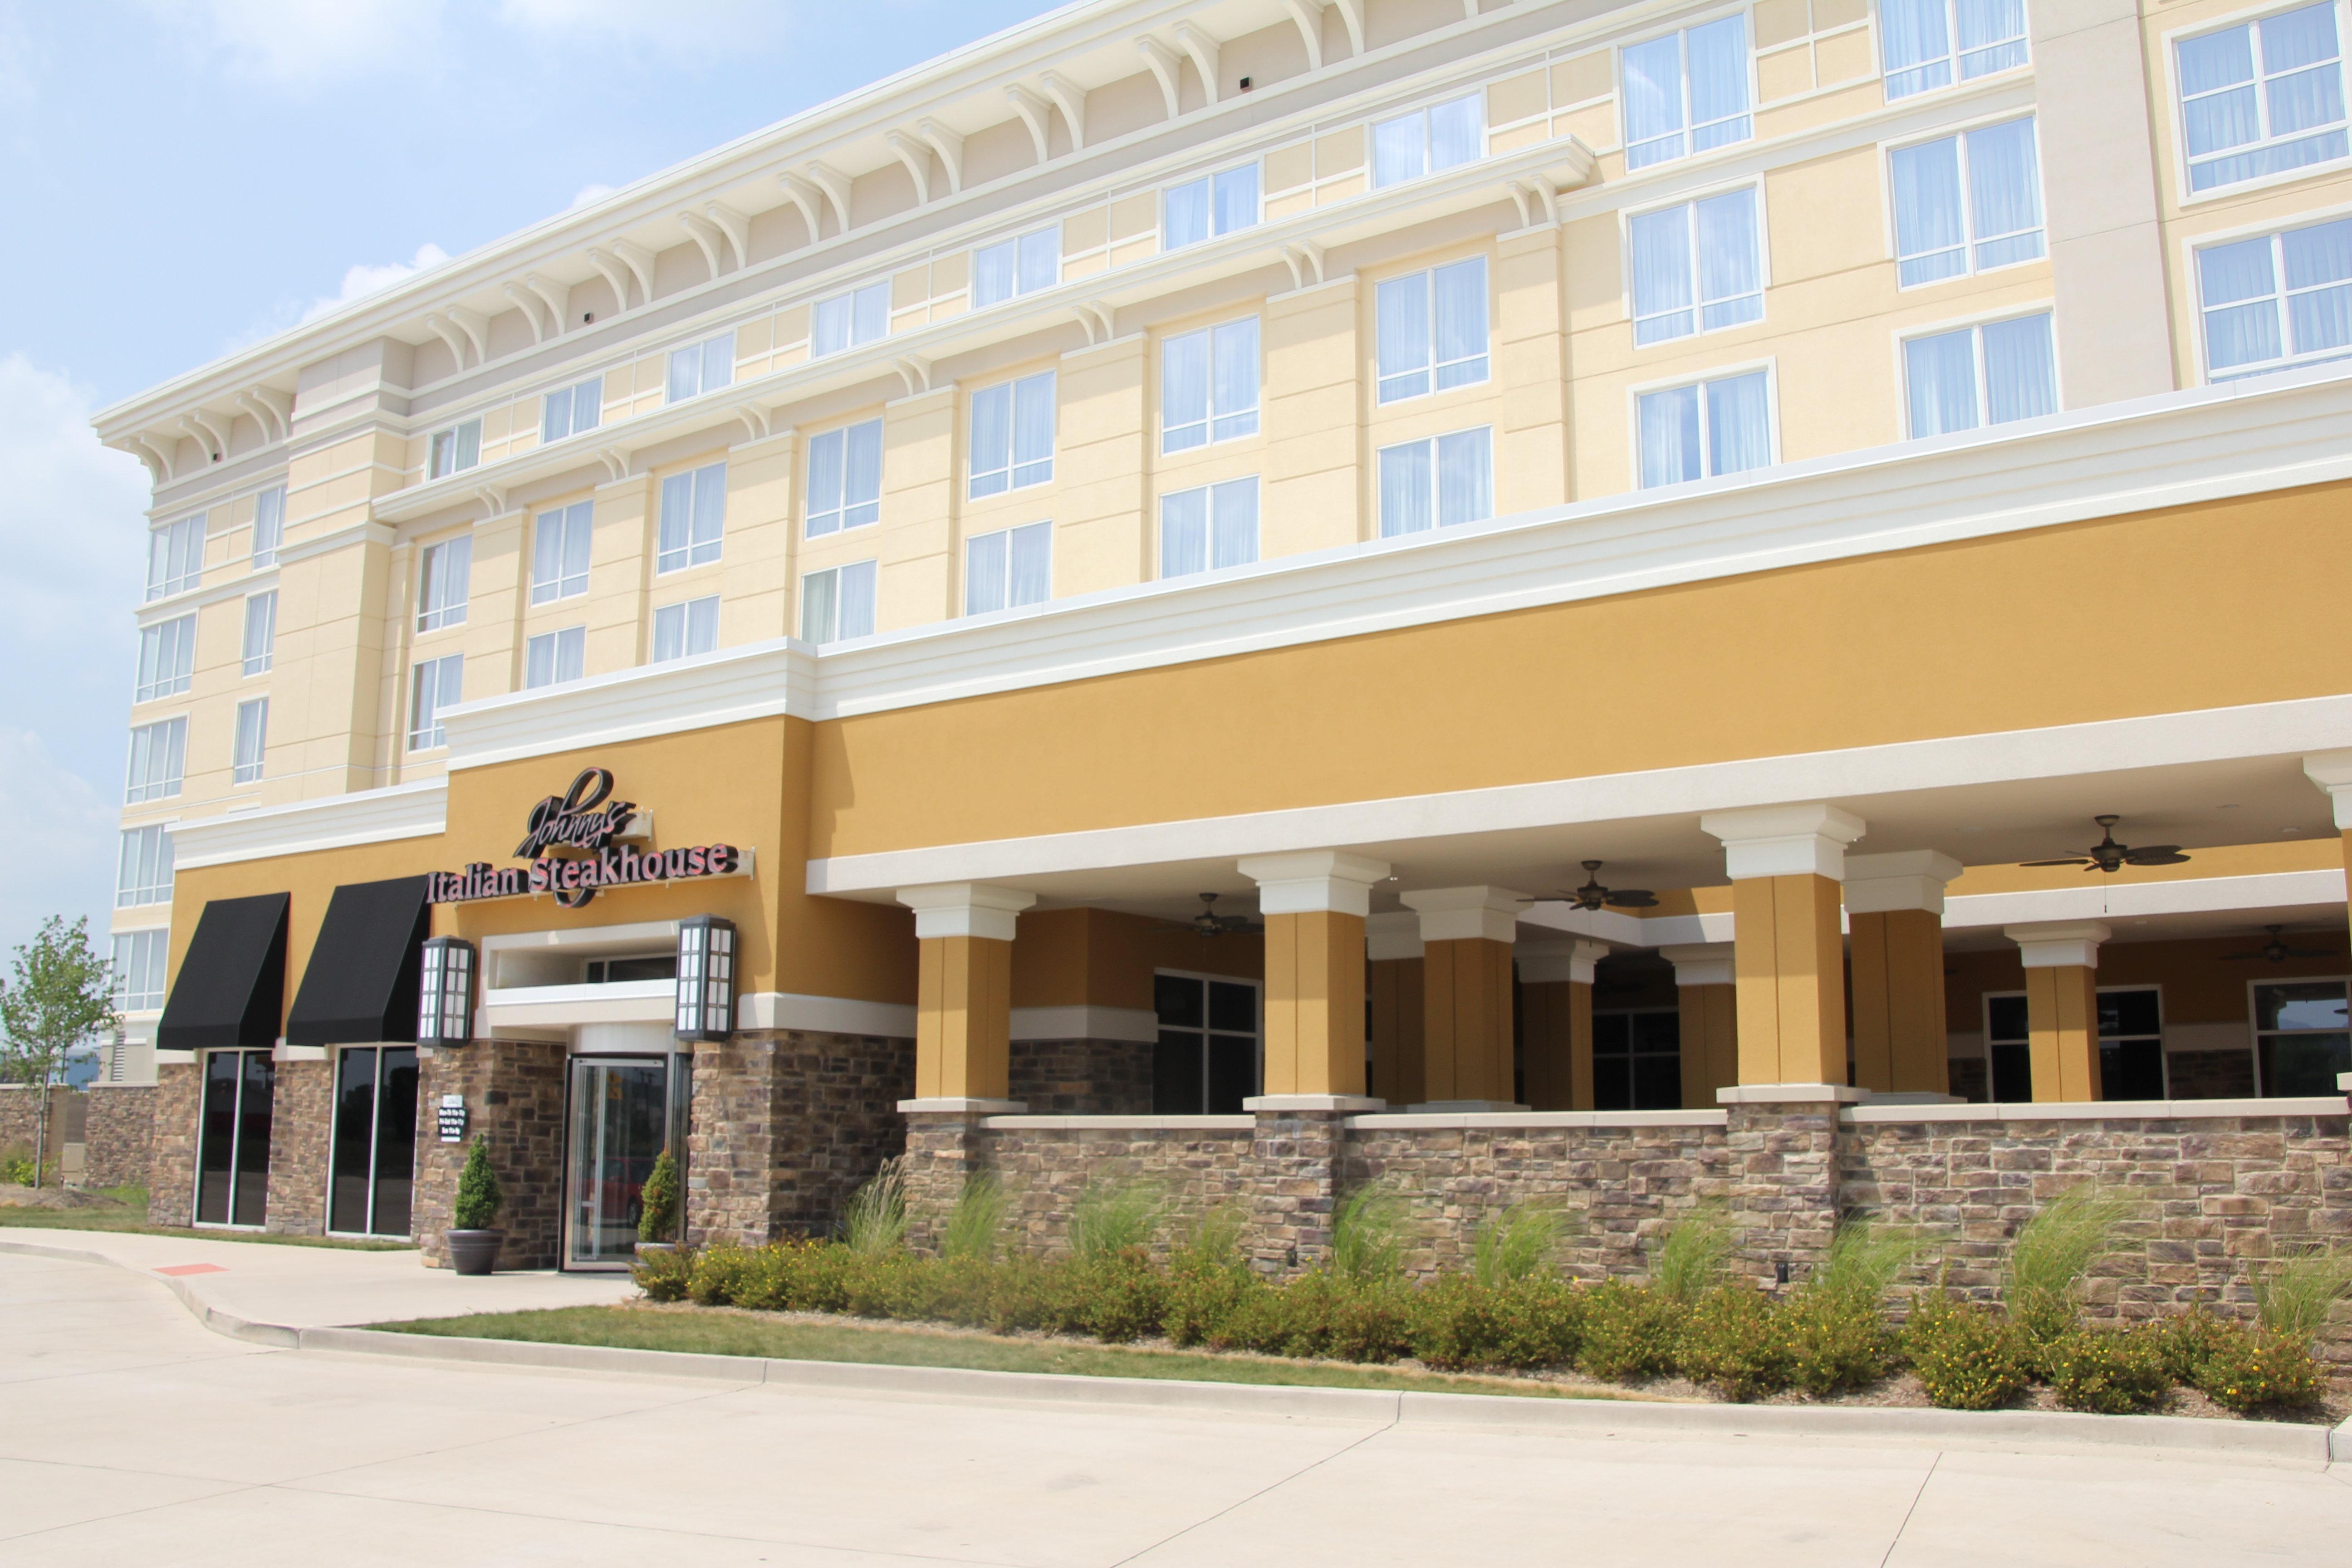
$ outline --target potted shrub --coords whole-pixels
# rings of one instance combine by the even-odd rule
[[[458,1275],[487,1275],[492,1272],[504,1234],[494,1227],[503,1199],[499,1180],[488,1159],[486,1137],[477,1136],[460,1174],[452,1216],[453,1227],[446,1233],[451,1265]]]
[[[636,1250],[640,1253],[674,1251],[677,1224],[679,1190],[677,1167],[669,1146],[664,1146],[641,1190]]]

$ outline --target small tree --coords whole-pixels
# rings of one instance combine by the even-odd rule
[[[498,1177],[488,1160],[486,1136],[477,1135],[460,1173],[452,1215],[452,1228],[461,1230],[484,1230],[494,1226],[504,1198]]]
[[[670,1148],[666,1146],[656,1159],[640,1194],[641,1209],[638,1228],[639,1240],[648,1243],[665,1243],[673,1240],[677,1216],[678,1184],[677,1168]]]
[[[49,1123],[49,1090],[64,1071],[70,1054],[115,1020],[110,980],[110,964],[89,947],[86,918],[68,923],[59,916],[46,920],[31,943],[17,947],[11,978],[0,982],[0,1077],[40,1088],[39,1125],[34,1161],[34,1185],[40,1185]]]

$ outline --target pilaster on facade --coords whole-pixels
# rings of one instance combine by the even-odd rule
[[[1840,897],[1846,847],[1863,837],[1867,826],[1860,818],[1825,803],[1751,808],[1704,815],[1700,829],[1724,843],[1727,872],[1733,882],[1740,1085],[1843,1083],[1847,1077],[1845,972]]]

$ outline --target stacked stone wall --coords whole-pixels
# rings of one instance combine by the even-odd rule
[[[1147,1127],[1028,1126],[983,1130],[977,1134],[983,1150],[978,1164],[997,1173],[1007,1197],[1007,1227],[1013,1246],[1046,1256],[1066,1255],[1071,1209],[1091,1185],[1149,1184],[1164,1199],[1163,1219],[1171,1234],[1181,1234],[1212,1208],[1246,1206],[1253,1193],[1246,1173],[1254,1161],[1252,1118],[1200,1119],[1225,1125],[1165,1125]],[[940,1159],[940,1144],[960,1135],[951,1131],[926,1147],[933,1166],[923,1184],[924,1202],[943,1215],[961,1186],[961,1169]]]
[[[1154,1047],[1150,1043],[1108,1040],[1011,1041],[1008,1097],[1037,1114],[1144,1116],[1152,1112]]]
[[[912,1040],[791,1031],[748,1032],[696,1048],[687,1168],[686,1234],[691,1242],[729,1241],[758,1246],[791,1234],[824,1234],[834,1226],[850,1194],[906,1147],[906,1122],[895,1107],[914,1091]]]
[[[194,1193],[202,1088],[202,1068],[194,1063],[159,1063],[152,1098],[152,1134],[149,1160],[148,1214],[151,1224],[183,1227],[193,1224]]]
[[[267,1200],[263,1228],[271,1234],[317,1236],[325,1232],[333,1064],[331,1060],[280,1061],[275,1064]]]
[[[547,1268],[558,1265],[562,1201],[565,1047],[562,1043],[490,1040],[420,1054],[416,1176],[411,1227],[429,1267],[447,1266],[446,1241],[459,1172],[475,1136],[487,1136],[489,1159],[499,1178],[505,1201],[497,1226],[505,1233],[498,1266],[506,1268]],[[465,1142],[441,1142],[436,1117],[443,1094],[462,1094],[469,1118]]]
[[[100,1083],[89,1089],[86,1129],[86,1181],[90,1187],[151,1186],[151,1160],[157,1089],[148,1085],[109,1085]]]

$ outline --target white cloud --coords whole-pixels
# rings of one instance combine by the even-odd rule
[[[46,917],[88,918],[93,943],[102,954],[109,949],[107,931],[116,860],[118,808],[89,782],[58,763],[38,733],[0,726],[0,812],[10,826],[9,875],[0,880],[0,954],[30,941]]]
[[[411,261],[378,265],[358,264],[347,268],[339,294],[316,300],[302,313],[300,319],[304,323],[333,311],[358,300],[389,287],[415,273],[440,265],[450,258],[437,245],[428,242],[421,246]]]
[[[577,192],[568,205],[572,211],[600,201],[614,193],[618,187],[600,183],[592,183]]]
[[[182,33],[187,43],[200,54],[217,58],[229,75],[286,88],[311,89],[342,79],[402,68],[433,57],[445,0],[145,0],[149,8]]]

